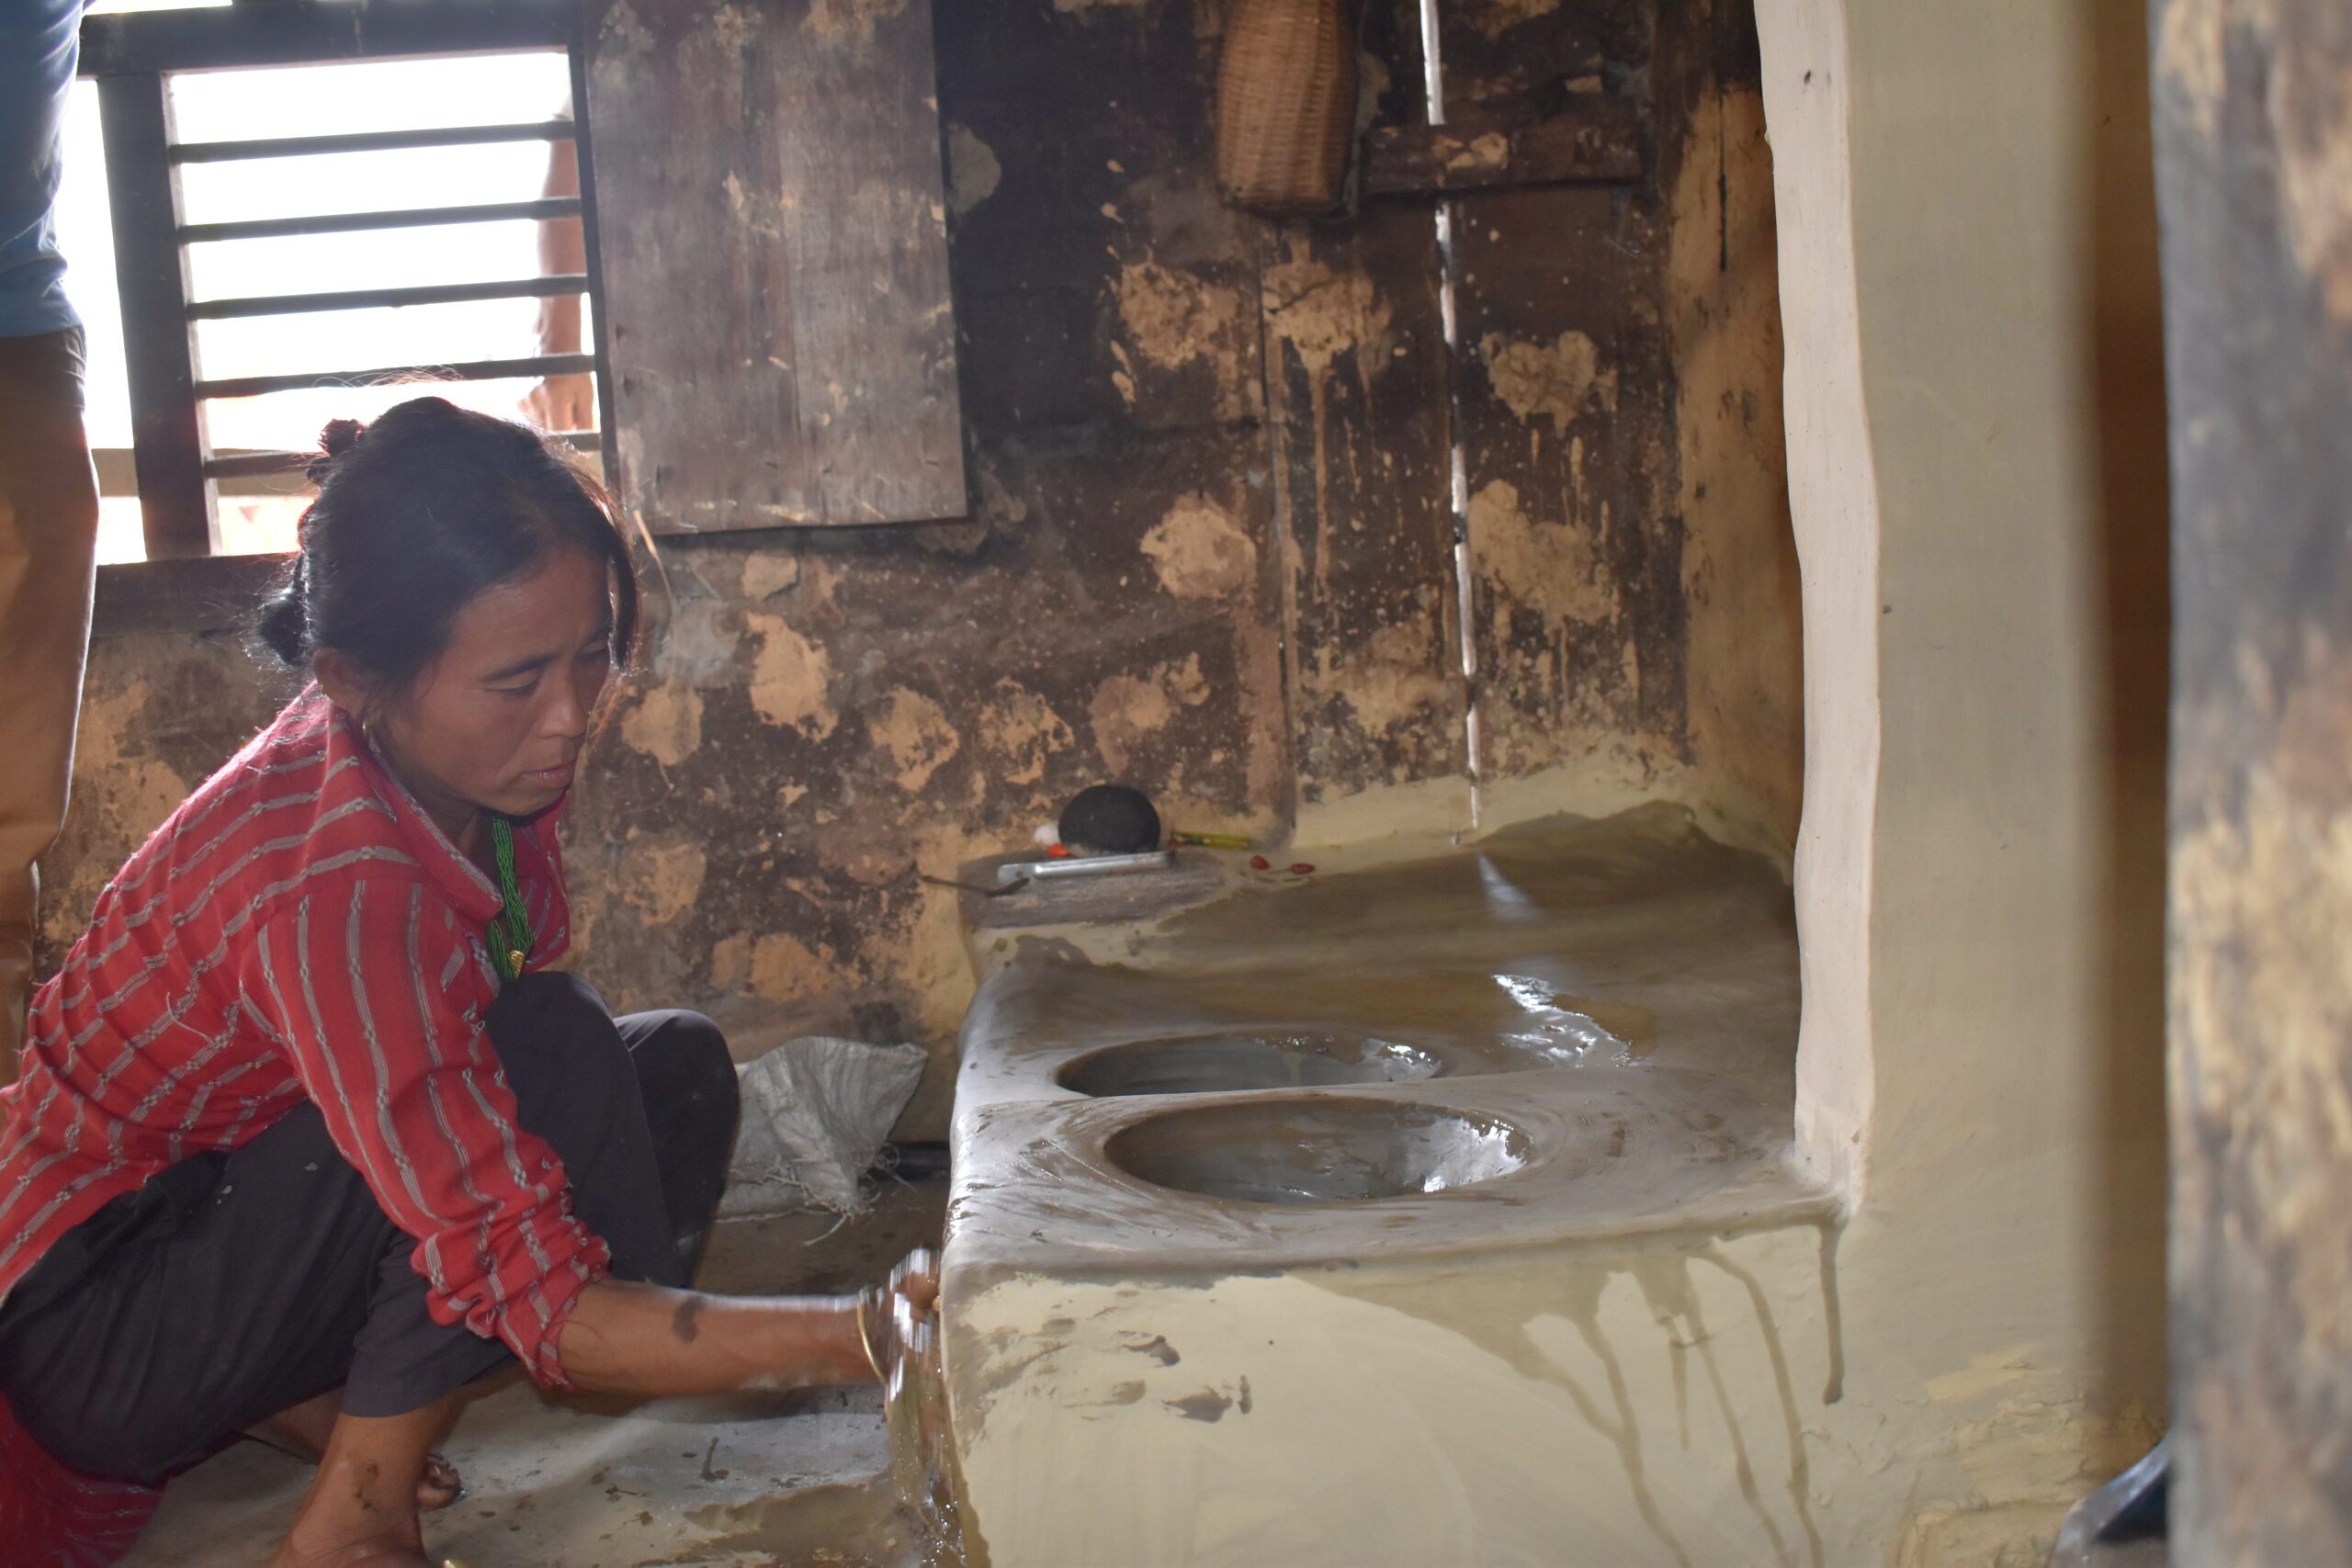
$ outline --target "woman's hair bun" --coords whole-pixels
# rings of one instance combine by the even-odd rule
[[[366,427],[360,422],[349,419],[334,419],[324,426],[320,440],[320,455],[310,461],[306,468],[307,476],[315,485],[323,483],[335,460],[355,446],[365,433]]]
[[[290,671],[303,669],[312,650],[309,604],[310,573],[307,555],[297,553],[292,565],[263,602],[253,630],[261,648]]]

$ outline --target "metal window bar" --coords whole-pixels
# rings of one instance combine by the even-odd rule
[[[209,556],[217,545],[213,506],[222,479],[244,494],[259,480],[301,468],[309,453],[209,453],[201,415],[204,400],[311,388],[414,380],[493,379],[590,373],[598,376],[601,423],[612,417],[602,310],[595,311],[595,353],[199,380],[190,331],[195,321],[344,310],[600,293],[585,118],[585,84],[573,0],[409,0],[396,7],[277,6],[105,15],[85,18],[81,72],[97,79],[133,418],[133,461],[149,559]],[[164,80],[171,71],[299,64],[404,55],[468,53],[537,46],[568,51],[577,119],[175,144]],[[582,197],[192,224],[178,222],[178,167],[192,163],[571,139],[580,141]],[[194,243],[447,224],[580,218],[590,258],[586,274],[440,286],[190,301],[184,250]],[[562,437],[582,450],[602,450],[605,441],[593,431]]]
[[[578,19],[572,0],[402,0],[397,5],[311,4],[302,0],[282,3],[107,14],[85,18],[82,31],[82,74],[98,76],[242,67],[312,64],[362,59],[569,47],[574,42]]]
[[[187,304],[184,314],[190,320],[212,320],[377,308],[390,308],[587,293],[587,278],[583,273],[484,282],[211,299]]]
[[[175,164],[388,151],[399,151],[573,139],[576,131],[573,120],[553,120],[523,124],[468,126],[175,144],[170,155]]]
[[[207,476],[214,480],[220,495],[225,498],[269,495],[300,495],[309,487],[302,472],[316,452],[233,450],[217,453],[206,462]],[[134,452],[130,448],[98,447],[92,452],[102,498],[135,498],[138,494]],[[597,452],[602,437],[595,431],[558,432],[554,437],[582,452]]]
[[[583,204],[576,197],[555,197],[523,201],[369,212],[359,212],[181,225],[177,233],[183,244],[255,239],[308,236],[413,227],[439,227],[498,221],[542,221],[580,217]]]
[[[410,365],[367,369],[260,376],[197,381],[194,390],[198,400],[241,398],[287,390],[335,389],[407,381],[440,382],[503,379],[594,373],[598,368],[594,354],[566,354],[428,365]]]
[[[222,484],[224,493],[274,493],[300,491],[300,484],[253,487],[237,481],[249,481],[258,477],[300,473],[318,454],[312,451],[281,452],[239,452],[214,456],[206,462],[207,475]],[[604,444],[601,433],[594,431],[557,432],[553,437],[582,452],[600,452]]]

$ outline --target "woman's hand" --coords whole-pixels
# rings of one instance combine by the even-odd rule
[[[878,1381],[889,1387],[904,1357],[928,1353],[939,1287],[937,1256],[928,1248],[917,1248],[895,1267],[884,1283],[861,1293],[858,1309],[861,1335]]]

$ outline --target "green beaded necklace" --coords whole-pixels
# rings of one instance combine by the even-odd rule
[[[503,904],[489,924],[489,939],[493,965],[503,981],[519,979],[535,939],[516,876],[512,829],[506,819],[493,815],[491,827]]]

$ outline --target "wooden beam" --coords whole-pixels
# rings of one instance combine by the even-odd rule
[[[194,392],[195,359],[188,323],[184,255],[176,239],[176,174],[164,156],[170,141],[168,106],[161,75],[110,75],[100,80],[98,91],[143,529],[150,559],[208,556],[212,547],[211,491],[203,470],[204,436]]]
[[[213,454],[203,466],[207,477],[214,480],[217,493],[227,497],[300,493],[309,487],[302,469],[318,455],[315,451],[297,452],[238,449]],[[91,453],[102,498],[135,498],[138,494],[134,453],[128,447],[95,447]],[[555,438],[583,453],[602,454],[602,434],[597,431],[552,433]]]
[[[608,299],[603,259],[594,141],[590,131],[590,112],[592,39],[590,14],[583,8],[577,16],[568,60],[575,134],[575,182],[592,308],[586,311],[589,338],[578,345],[593,355],[600,369],[593,383],[596,399],[594,439],[603,481],[616,497],[626,494],[620,441],[603,437],[618,430]]]
[[[1429,195],[1564,183],[1630,183],[1641,177],[1645,163],[1641,107],[1631,100],[1595,95],[1571,107],[1523,124],[1497,118],[1464,115],[1442,127],[1402,125],[1375,129],[1365,139],[1363,190],[1366,196]]]
[[[273,0],[269,3],[92,15],[83,20],[80,73],[85,76],[134,75],[186,70],[316,63],[349,60],[567,47],[572,39],[575,11],[571,0],[406,0],[382,5]]]
[[[96,570],[93,637],[100,638],[130,634],[179,633],[237,633],[249,626],[259,600],[286,571],[289,558],[278,556],[227,556],[198,560],[153,560],[101,565]]]

